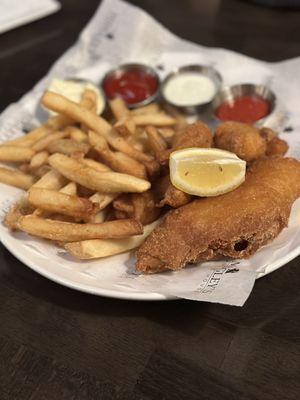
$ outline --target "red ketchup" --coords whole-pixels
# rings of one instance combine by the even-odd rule
[[[216,115],[220,120],[227,121],[229,120],[247,123],[253,123],[264,117],[270,113],[270,103],[266,100],[259,96],[244,95],[246,96],[240,96],[234,99],[233,102],[226,102],[220,105],[216,111]]]
[[[141,102],[152,96],[156,92],[158,88],[158,83],[157,78],[150,73],[136,68],[135,69],[124,71],[119,72],[121,73],[109,75],[105,80],[103,84],[104,91],[109,99],[112,99],[116,97],[120,97],[124,99],[126,103],[130,105]]]

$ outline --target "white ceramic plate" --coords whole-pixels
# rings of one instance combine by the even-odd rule
[[[0,230],[0,237],[3,244],[10,252],[24,264],[43,276],[55,282],[77,290],[97,295],[122,299],[141,300],[161,300],[174,299],[174,297],[152,292],[136,290],[129,287],[119,286],[114,283],[125,276],[130,258],[129,253],[107,258],[103,260],[83,261],[76,261],[66,254],[59,253],[56,247],[46,241],[32,238],[21,232],[11,233],[1,223]],[[259,263],[265,264],[266,255],[275,253],[273,258],[262,273],[258,274],[258,278],[270,273],[281,267],[300,254],[300,246],[293,233],[293,227],[300,225],[300,201],[298,201],[290,220],[290,227],[282,232],[276,240],[255,255],[254,264]],[[3,215],[8,206],[20,195],[21,191],[0,183],[0,204]],[[100,270],[100,275],[95,276],[89,272],[96,269]]]

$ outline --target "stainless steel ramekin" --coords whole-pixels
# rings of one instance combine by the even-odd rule
[[[116,76],[120,75],[125,72],[134,69],[141,70],[153,76],[157,83],[157,90],[150,96],[144,100],[133,104],[126,104],[130,108],[137,108],[148,104],[154,101],[158,98],[159,94],[160,84],[160,79],[154,68],[150,66],[144,64],[136,63],[126,63],[128,64],[123,64],[119,66],[108,71],[103,78],[101,82],[101,86],[105,94],[104,84],[107,79]],[[109,97],[106,95],[107,99]]]
[[[236,85],[223,87],[217,94],[214,99],[212,103],[212,111],[214,119],[220,123],[224,122],[217,117],[216,113],[218,108],[221,104],[229,102],[233,102],[237,98],[243,96],[258,96],[265,100],[269,102],[270,106],[269,113],[264,117],[256,121],[253,125],[259,126],[263,125],[268,117],[273,113],[276,107],[276,96],[267,86],[247,83],[242,84],[238,84]]]
[[[186,114],[192,115],[199,114],[205,111],[211,103],[212,103],[213,99],[208,102],[204,103],[183,106],[173,103],[166,99],[164,95],[164,90],[168,82],[174,78],[174,77],[184,73],[191,72],[198,73],[203,75],[211,79],[215,86],[216,92],[217,93],[221,86],[222,82],[222,78],[220,74],[217,70],[210,66],[198,65],[186,65],[175,70],[166,76],[162,83],[160,92],[162,97],[164,101],[179,111]]]

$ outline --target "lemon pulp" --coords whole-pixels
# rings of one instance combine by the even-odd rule
[[[238,158],[235,154],[216,149],[189,148],[173,152],[170,157],[170,177],[172,182],[175,187],[187,193],[200,196],[214,196],[225,193],[234,189],[244,181],[246,165],[245,161]]]
[[[213,162],[196,162],[192,163],[186,160],[182,160],[178,169],[178,174],[181,179],[186,181],[189,185],[197,186],[202,185],[200,186],[204,188],[208,188],[225,184],[232,181],[236,177],[240,170],[240,166],[236,163],[227,164],[223,165],[221,163],[217,164]]]

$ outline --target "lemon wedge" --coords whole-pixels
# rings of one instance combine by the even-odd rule
[[[186,193],[203,197],[216,196],[233,190],[239,186],[245,180],[246,162],[237,157],[234,153],[214,148],[186,148],[186,149],[175,151],[171,154],[169,162],[170,170],[170,178],[173,185],[177,188]]]

